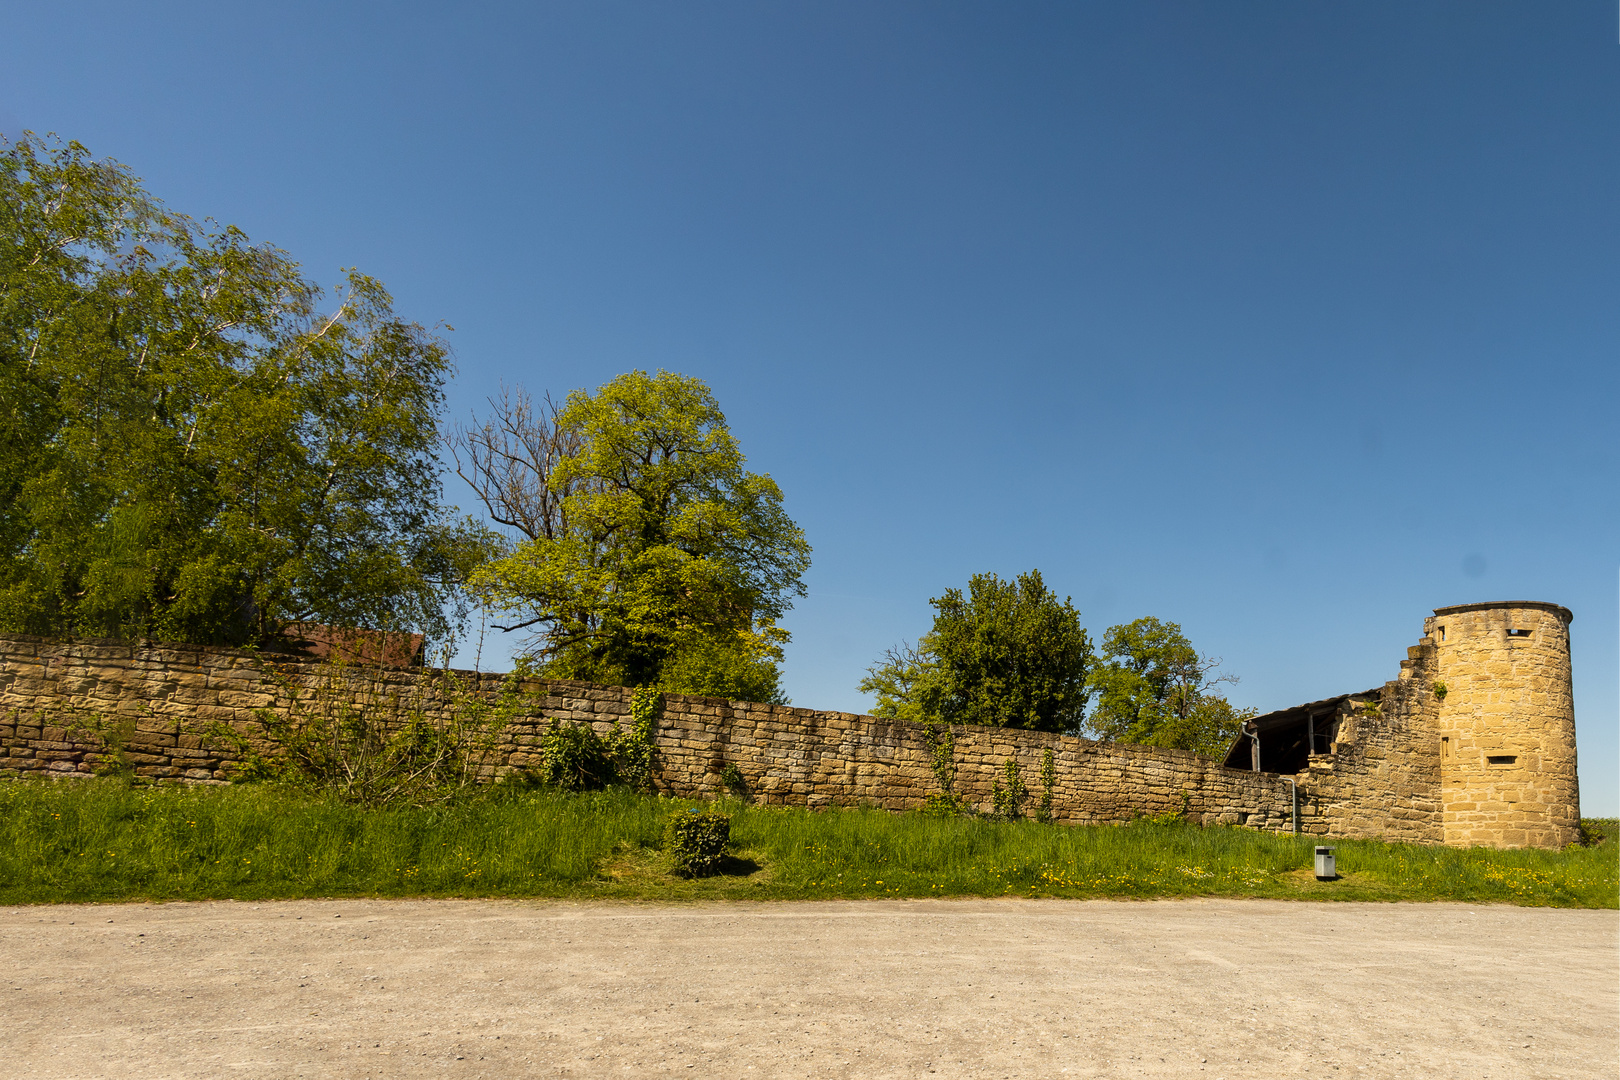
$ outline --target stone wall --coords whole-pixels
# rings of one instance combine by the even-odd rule
[[[1428,688],[1432,680],[1436,652],[1426,638],[1409,650],[1397,679],[1386,683],[1378,696],[1365,703],[1353,700],[1344,704],[1336,736],[1327,754],[1313,755],[1296,779],[1311,813],[1302,823],[1302,831],[1345,837],[1379,836],[1396,842],[1441,843],[1444,839],[1440,798],[1438,746],[1434,737],[1437,704]]]
[[[1183,810],[1195,821],[1340,837],[1377,837],[1415,842],[1558,846],[1571,840],[1579,798],[1573,791],[1573,719],[1568,707],[1567,632],[1560,691],[1556,663],[1537,653],[1483,659],[1457,648],[1448,669],[1445,649],[1425,636],[1371,705],[1345,701],[1334,743],[1295,777],[1233,769],[1188,752],[984,727],[953,727],[956,795],[981,810],[990,810],[994,785],[1012,758],[1029,793],[1026,813],[1039,803],[1043,752],[1053,751],[1053,818],[1065,824],[1090,824]],[[286,711],[341,679],[338,696],[392,716],[413,707],[433,715],[447,708],[441,684],[417,669],[333,669],[305,658],[216,648],[0,637],[0,775],[85,776],[106,756],[102,733],[117,732],[135,772],[156,781],[220,783],[229,777],[234,759],[206,730],[220,722],[251,738],[263,738],[258,710]],[[915,809],[938,787],[923,726],[851,714],[667,694],[657,726],[657,789],[679,796],[718,796],[726,766],[736,766],[750,797],[763,804],[817,807],[871,805],[897,811]],[[491,772],[537,764],[542,731],[554,719],[593,724],[599,731],[630,723],[631,690],[576,682],[527,680],[525,708],[510,726]],[[1488,680],[1501,665],[1519,663],[1526,703],[1540,703],[1549,720],[1524,731]],[[1482,763],[1487,750],[1514,741],[1518,772],[1442,758],[1441,726]],[[469,693],[493,698],[504,681],[500,675],[452,672]],[[1432,687],[1444,675],[1456,684],[1444,710]],[[1554,651],[1561,641],[1549,624],[1535,647]]]
[[[249,736],[262,735],[257,709],[287,710],[293,697],[311,698],[333,670],[306,660],[215,648],[104,642],[67,642],[0,636],[0,770],[5,775],[86,776],[107,756],[99,731],[123,730],[124,751],[138,774],[156,781],[218,783],[229,777],[233,757],[205,734],[210,725],[222,722]],[[658,789],[680,796],[719,795],[726,764],[736,765],[754,799],[764,804],[814,806],[872,805],[894,810],[914,809],[937,787],[922,726],[865,716],[667,694],[657,728]],[[1018,762],[1031,813],[1039,800],[1042,751],[1054,751],[1054,818],[1078,825],[1186,809],[1195,820],[1278,830],[1292,829],[1292,786],[1277,776],[1229,769],[1189,752],[1100,743],[1078,738],[973,727],[954,727],[955,793],[986,811],[1007,758]],[[523,687],[534,703],[510,726],[499,768],[536,764],[541,733],[552,718],[593,724],[600,730],[629,722],[631,691],[566,681],[529,680]],[[344,695],[371,708],[396,711],[414,706],[432,713],[444,705],[418,671],[347,669]],[[502,682],[500,675],[455,672],[474,693],[494,695]],[[1301,826],[1316,832],[1321,824],[1305,807]]]

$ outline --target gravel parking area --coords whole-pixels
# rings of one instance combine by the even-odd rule
[[[839,902],[671,906],[482,901],[323,901],[0,908],[4,1074],[11,1077],[631,1077],[647,1075],[756,1077],[1614,1077],[1620,1067],[1620,917],[1614,912],[1447,905],[1312,904],[1260,901],[1088,902],[1008,900]]]

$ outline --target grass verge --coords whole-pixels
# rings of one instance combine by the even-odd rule
[[[690,881],[673,875],[657,843],[667,815],[692,804],[616,790],[578,795],[552,791],[505,792],[441,808],[361,809],[260,784],[223,788],[133,788],[109,779],[71,782],[19,781],[0,784],[0,903],[26,903],[233,898],[247,900],[350,896],[619,898],[637,900],[1007,896],[1150,898],[1205,896],[1402,901],[1442,900],[1602,908],[1620,907],[1620,845],[1614,820],[1593,823],[1607,838],[1600,845],[1563,851],[1460,849],[1336,839],[1339,881],[1318,883],[1310,871],[1314,838],[1156,823],[1073,828],[852,810],[821,812],[721,803],[733,818],[731,851],[719,874]]]

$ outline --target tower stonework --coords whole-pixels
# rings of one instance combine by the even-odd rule
[[[1441,798],[1444,844],[1558,848],[1579,839],[1579,806],[1569,627],[1573,613],[1557,604],[1524,601],[1469,604],[1439,608],[1425,622],[1425,635],[1434,649],[1432,690],[1437,700]]]

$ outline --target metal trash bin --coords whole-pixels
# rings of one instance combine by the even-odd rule
[[[1315,851],[1315,876],[1318,881],[1331,881],[1337,878],[1334,852],[1336,848],[1328,846],[1316,846]]]

